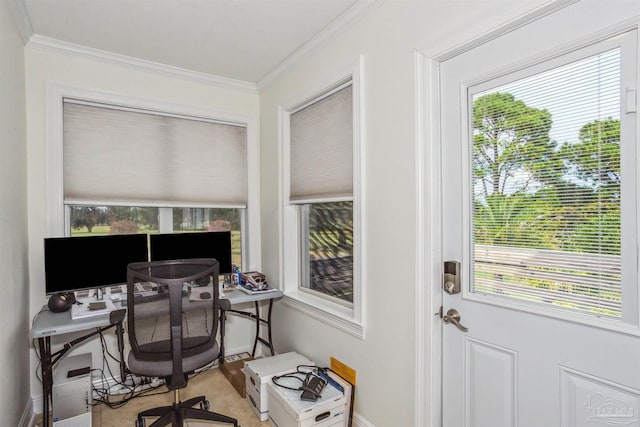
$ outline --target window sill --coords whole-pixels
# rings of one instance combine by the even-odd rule
[[[365,328],[363,324],[354,320],[352,310],[318,297],[301,292],[296,291],[292,292],[286,292],[283,299],[284,304],[298,311],[349,334],[363,340],[365,339]]]

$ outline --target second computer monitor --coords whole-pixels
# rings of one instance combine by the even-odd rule
[[[154,234],[150,234],[150,261],[197,258],[214,258],[219,262],[221,274],[232,272],[232,265],[231,232],[227,231],[219,232],[198,232],[188,233]]]

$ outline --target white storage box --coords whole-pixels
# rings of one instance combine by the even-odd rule
[[[343,393],[328,383],[322,391],[320,398],[314,402],[300,400],[301,392],[282,388],[270,382],[267,386],[267,392],[269,411],[268,417],[271,427],[342,427],[345,422],[347,400]],[[288,378],[284,378],[279,381],[284,385],[295,387],[300,385],[293,379],[290,383]]]
[[[55,369],[54,374],[54,383],[52,389],[52,397],[53,427],[92,427],[92,384],[90,371],[91,365],[91,353],[86,353],[80,355],[64,357]],[[73,372],[80,369],[84,369],[81,374]]]
[[[268,410],[266,386],[273,376],[295,371],[297,366],[302,365],[310,365],[315,366],[314,362],[295,352],[290,352],[246,362],[244,366],[246,398],[257,417],[262,421],[266,421],[268,417]]]

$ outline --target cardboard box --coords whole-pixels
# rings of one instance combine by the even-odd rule
[[[300,400],[300,392],[287,389],[268,383],[267,390],[269,413],[268,418],[272,427],[340,427],[344,425],[347,410],[346,406],[347,402],[344,393],[335,388],[330,383],[325,387],[320,398],[314,402]],[[296,381],[284,385],[295,386]]]
[[[233,386],[240,395],[244,398],[246,397],[245,384],[245,376],[243,370],[245,362],[252,360],[252,358],[237,360],[230,362],[226,362],[220,365],[220,369],[227,379]]]

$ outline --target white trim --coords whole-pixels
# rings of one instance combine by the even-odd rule
[[[257,93],[256,85],[254,83],[222,77],[150,61],[101,50],[42,36],[38,34],[33,34],[26,46],[32,48],[101,61],[124,66],[174,78],[177,78],[218,87],[245,91],[253,93]]]
[[[256,86],[259,91],[264,91],[281,75],[285,72],[304,56],[332,36],[336,34],[341,30],[362,17],[367,13],[383,4],[384,0],[358,0],[348,10],[319,32],[311,39],[303,44],[273,69],[259,79]]]
[[[375,425],[363,417],[363,416],[356,412],[354,412],[353,417],[353,426],[356,427],[375,427]]]
[[[416,397],[415,412],[415,426],[440,426],[442,418],[441,413],[441,372],[442,346],[441,337],[442,331],[440,319],[436,316],[442,299],[441,276],[442,257],[441,252],[442,221],[441,200],[441,184],[439,106],[439,63],[415,51],[416,86],[416,242],[416,277],[424,280],[416,280],[415,297],[416,328],[415,332],[416,348],[415,363],[416,381],[414,385]],[[431,361],[430,366],[424,366],[427,359]]]
[[[363,173],[362,156],[362,145],[363,102],[362,57],[358,56],[357,61],[344,67],[339,67],[340,72],[332,72],[328,78],[316,80],[293,100],[279,106],[279,156],[281,164],[279,178],[280,264],[280,281],[285,296],[284,300],[286,305],[364,340],[365,330],[365,292],[362,285],[365,281],[361,264],[363,249],[362,189],[361,185]],[[321,298],[298,290],[300,265],[298,246],[299,223],[296,202],[289,201],[289,133],[291,113],[314,98],[348,80],[352,86],[353,108],[353,143],[354,147],[353,172],[353,214],[354,230],[353,267],[354,271],[353,290],[353,306],[350,310],[328,298]]]
[[[416,383],[414,387],[416,394],[414,419],[417,427],[436,427],[442,425],[442,347],[441,342],[442,324],[434,314],[442,301],[441,268],[443,260],[441,226],[442,217],[440,121],[439,64],[444,61],[533,22],[572,4],[578,0],[554,0],[482,34],[462,33],[457,40],[447,45],[425,46],[416,50],[416,149],[417,159],[416,188],[421,194],[417,196],[417,248],[416,277],[425,277],[424,281],[416,280],[415,288],[416,304],[415,332],[417,346],[415,363]],[[426,320],[423,311],[428,311]]]
[[[18,423],[18,427],[30,427],[34,424],[35,420],[35,416],[34,405],[33,399],[29,398],[26,404],[20,419]]]
[[[305,292],[287,292],[283,298],[283,304],[333,327],[362,340],[365,340],[365,327],[360,323],[350,319],[352,310],[331,302],[324,298],[316,297]]]
[[[418,49],[422,54],[429,58],[437,59],[438,62],[443,62],[488,42],[507,34],[566,7],[578,2],[580,0],[549,0],[547,3],[517,17],[495,28],[480,34],[469,34],[461,33],[458,37],[458,41],[452,42],[443,51],[442,46],[424,46]]]

